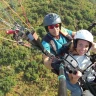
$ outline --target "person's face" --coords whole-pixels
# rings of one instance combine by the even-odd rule
[[[59,35],[59,29],[60,31],[59,26],[61,25],[57,24],[54,24],[56,25],[50,25],[49,24],[48,29],[51,35],[55,36],[55,37]]]
[[[83,55],[88,51],[89,47],[89,42],[84,40],[78,40],[77,45],[77,46],[76,50],[79,55]]]

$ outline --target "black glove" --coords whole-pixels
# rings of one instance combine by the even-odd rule
[[[60,53],[58,54],[67,53],[68,53],[69,50],[72,43],[73,42],[69,42],[67,43],[62,45],[61,50],[60,48]]]
[[[57,60],[53,62],[52,61],[51,65],[54,70],[59,71],[59,69],[61,61],[59,60]]]

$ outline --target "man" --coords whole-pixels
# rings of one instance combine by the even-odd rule
[[[58,57],[59,55],[59,58],[61,54],[62,56],[61,51],[62,45],[67,43],[71,40],[75,33],[75,32],[72,31],[62,27],[61,25],[62,25],[61,19],[60,16],[55,13],[51,13],[47,14],[44,18],[43,24],[47,32],[47,35],[43,38],[42,43],[43,47],[48,51]],[[47,56],[43,54],[43,56],[44,64],[47,68],[52,69],[54,68],[51,66],[55,66],[55,64],[52,64],[52,60],[54,59],[51,59]]]

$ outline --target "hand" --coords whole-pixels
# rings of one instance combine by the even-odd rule
[[[71,73],[71,75],[69,72],[68,76],[69,75],[70,82],[73,84],[76,84],[81,76],[82,76],[82,73],[79,71],[78,70],[76,74]]]
[[[49,69],[54,69],[51,67],[52,59],[47,56],[44,54],[43,53],[42,58],[43,62],[45,66]]]

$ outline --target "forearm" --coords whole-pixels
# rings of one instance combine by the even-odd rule
[[[54,69],[51,67],[52,60],[48,58],[50,57],[47,57],[47,56],[43,54],[42,58],[43,56],[42,60],[43,58],[43,62],[46,68],[50,69]]]
[[[59,69],[59,68],[61,61],[57,59],[59,58],[54,57],[50,58],[45,55],[43,55],[43,57],[44,65],[49,69],[54,69],[58,71]]]

